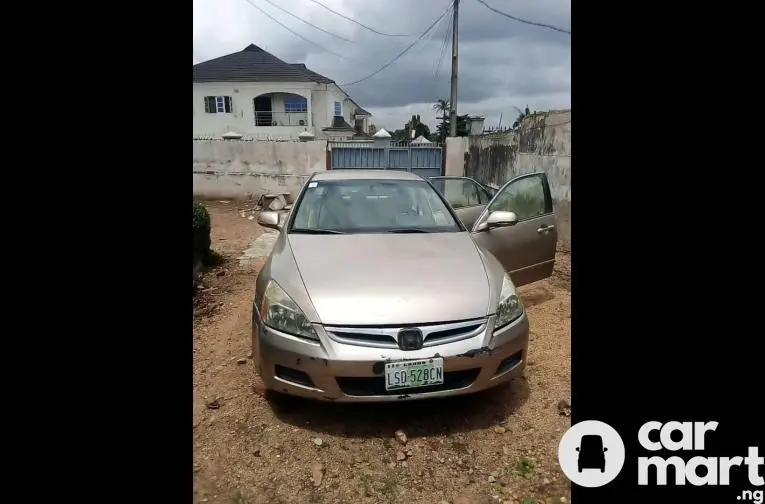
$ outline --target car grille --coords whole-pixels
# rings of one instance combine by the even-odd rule
[[[431,347],[470,338],[482,333],[486,327],[486,319],[473,320],[436,324],[401,326],[373,327],[369,326],[343,327],[325,326],[324,328],[330,338],[338,342],[352,345],[391,349],[398,348],[398,334],[401,329],[408,328],[416,328],[421,330],[423,334],[423,347]]]
[[[444,383],[442,384],[411,388],[388,391],[385,388],[385,377],[337,377],[336,380],[343,393],[349,396],[372,396],[395,395],[405,395],[415,393],[420,393],[456,390],[468,387],[473,383],[481,370],[476,368],[466,370],[447,372],[444,373]]]

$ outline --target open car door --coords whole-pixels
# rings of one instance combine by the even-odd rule
[[[467,229],[472,229],[477,219],[483,212],[491,199],[491,196],[486,188],[471,178],[451,176],[430,177],[431,182],[438,191],[442,194],[452,207],[459,218]]]
[[[471,232],[476,243],[493,254],[505,268],[516,286],[527,284],[551,276],[553,270],[557,240],[553,203],[547,177],[544,173],[538,172],[517,177],[509,181],[499,190],[476,220]]]

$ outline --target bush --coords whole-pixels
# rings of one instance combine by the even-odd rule
[[[193,259],[195,264],[199,261],[205,263],[209,262],[212,254],[210,232],[211,234],[211,223],[209,213],[202,204],[194,202],[193,207]]]

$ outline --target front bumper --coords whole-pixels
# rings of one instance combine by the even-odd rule
[[[312,341],[276,331],[262,324],[256,308],[253,309],[252,349],[261,376],[267,388],[285,394],[326,401],[347,402],[378,402],[423,399],[468,394],[491,388],[523,374],[527,357],[529,323],[526,313],[494,334],[494,316],[487,317],[485,329],[470,338],[413,351],[385,348],[375,348],[341,343],[330,337],[321,325],[314,326],[321,341]],[[444,383],[440,385],[386,392],[384,382],[384,363],[393,361],[422,359],[442,356],[444,365]]]

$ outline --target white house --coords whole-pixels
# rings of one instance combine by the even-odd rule
[[[257,46],[251,44],[241,51],[193,65],[193,124],[195,137],[217,137],[232,132],[259,139],[298,139],[298,135],[306,131],[314,134],[316,138],[348,139],[368,136],[370,113],[363,109],[331,79],[312,71],[300,63],[287,63]]]

